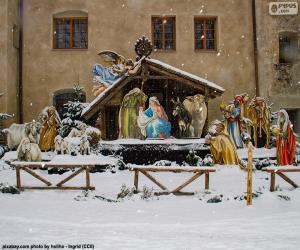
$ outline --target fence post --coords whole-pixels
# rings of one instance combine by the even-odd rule
[[[250,141],[248,144],[248,164],[247,171],[248,169],[247,184],[247,206],[252,205],[252,161],[253,155],[252,148],[252,144]]]

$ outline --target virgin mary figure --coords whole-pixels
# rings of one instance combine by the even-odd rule
[[[161,105],[157,97],[154,96],[149,98],[149,107],[147,110],[143,111],[143,107],[140,107],[138,121],[138,125],[141,130],[141,133],[147,138],[160,138],[165,139],[170,137],[171,131],[171,125],[166,114],[164,109]]]

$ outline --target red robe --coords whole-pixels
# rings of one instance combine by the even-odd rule
[[[296,146],[296,137],[291,127],[291,123],[289,122],[287,130],[283,135],[278,135],[276,141],[276,146],[277,164],[280,165],[291,165],[294,163],[294,159]]]

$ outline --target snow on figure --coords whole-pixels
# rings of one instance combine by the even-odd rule
[[[61,122],[58,114],[54,106],[52,106],[47,109],[47,116],[45,117],[44,118],[40,141],[39,144],[42,151],[53,151],[54,149],[54,144],[55,146],[54,140],[57,134],[57,130],[60,126]]]
[[[17,149],[17,159],[20,161],[25,161],[30,162],[41,161],[42,156],[41,151],[38,145],[39,144],[33,143],[32,144],[28,138],[23,138],[20,143],[20,144]]]
[[[7,135],[7,143],[9,148],[12,149],[16,148],[20,143],[23,138],[27,138],[33,143],[39,143],[40,137],[40,132],[42,127],[40,123],[35,121],[33,121],[28,123],[23,124],[19,124],[13,123],[8,129],[4,129],[3,132],[8,134]]]
[[[70,154],[70,150],[68,141],[63,139],[60,135],[57,135],[54,140],[54,145],[56,155],[57,154]]]
[[[138,121],[138,125],[140,128],[143,135],[148,138],[160,138],[165,139],[170,137],[171,129],[171,125],[166,114],[164,109],[161,105],[157,97],[154,96],[149,98],[149,108],[143,112],[144,108],[140,106]]]
[[[241,169],[243,167],[240,163],[240,161],[237,154],[235,145],[234,144],[229,136],[226,132],[225,130],[225,126],[221,121],[217,120],[213,122],[209,128],[209,133],[206,137],[206,144],[210,144],[210,148],[213,158],[213,160],[215,164],[226,165],[240,165]]]
[[[296,141],[296,136],[293,131],[292,129],[292,125],[289,119],[288,113],[284,110],[283,109],[278,112],[278,114],[277,127],[273,128],[272,130],[273,134],[277,136],[276,141],[276,148],[277,164],[280,165],[291,165],[293,164],[295,159]]]
[[[90,155],[90,143],[89,143],[87,135],[86,134],[84,135],[80,138],[80,154],[83,155]]]
[[[139,64],[135,64],[131,59],[126,59],[122,56],[112,51],[103,51],[98,54],[105,61],[103,62],[110,65],[107,67],[101,64],[95,64],[92,70],[94,77],[92,81],[98,85],[94,85],[92,91],[95,97],[101,93],[108,87],[112,85],[119,79],[126,74],[135,74],[139,68]]]
[[[139,114],[139,107],[144,107],[146,102],[148,98],[142,90],[138,88],[134,88],[125,95],[123,99],[119,113],[119,138],[142,138],[141,132],[137,124],[137,118]]]

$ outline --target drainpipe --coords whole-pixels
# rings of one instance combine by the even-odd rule
[[[255,76],[255,87],[256,93],[255,91],[256,96],[258,96],[260,95],[259,86],[258,69],[258,57],[257,40],[257,31],[256,26],[257,28],[256,21],[256,0],[252,0],[252,16],[253,34],[253,38],[254,56]]]
[[[19,34],[19,39],[18,58],[18,85],[17,89],[18,101],[18,121],[19,123],[23,123],[23,80],[22,76],[23,68],[23,0],[19,0],[18,7],[18,14]]]

